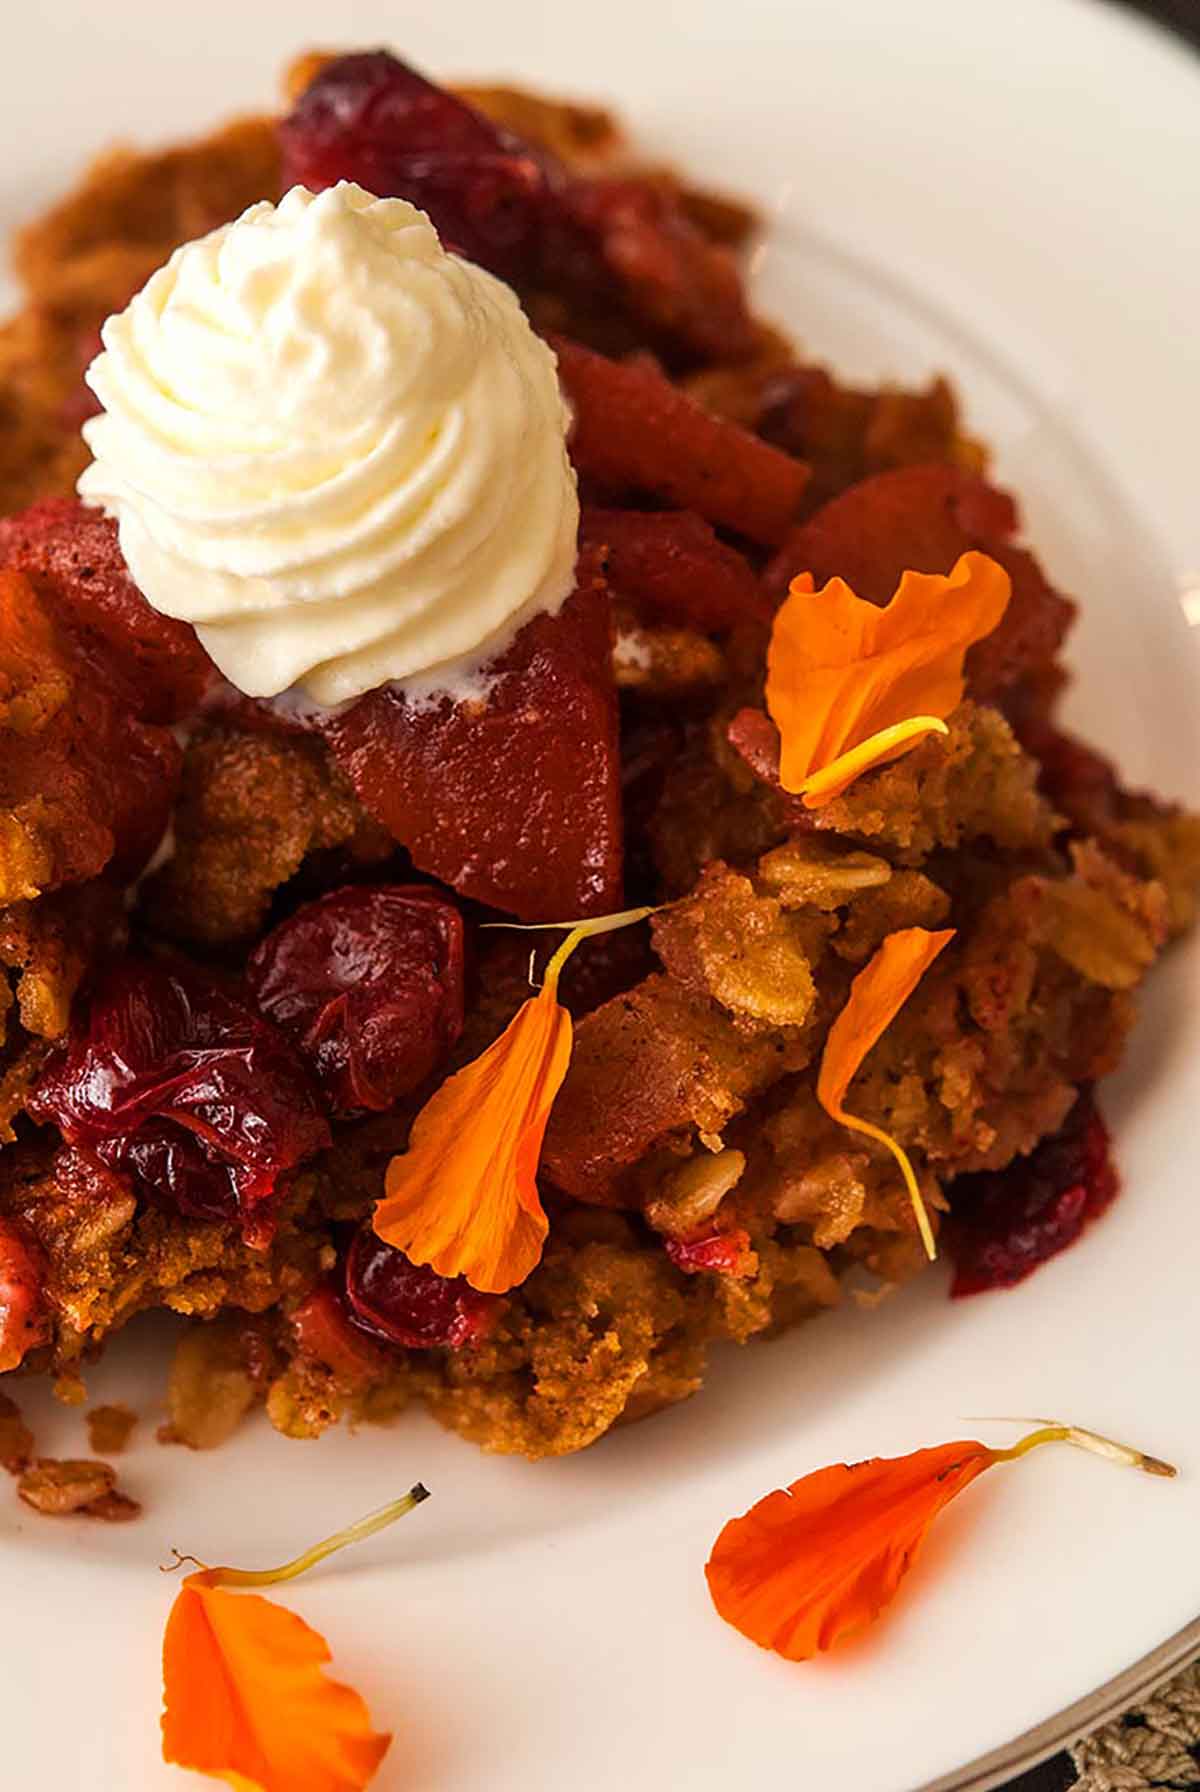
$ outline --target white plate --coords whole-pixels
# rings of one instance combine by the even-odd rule
[[[423,1476],[437,1497],[395,1531],[331,1564],[293,1596],[397,1739],[377,1785],[412,1792],[595,1792],[778,1783],[846,1792],[908,1792],[944,1774],[954,1786],[985,1783],[964,1765],[1041,1724],[1163,1645],[1200,1613],[1200,1453],[1196,1437],[1194,1279],[1200,1244],[1193,1158],[1200,1093],[1199,956],[1176,953],[1154,982],[1135,1052],[1108,1099],[1128,1191],[1102,1225],[1018,1290],[950,1306],[937,1274],[873,1315],[847,1311],[771,1346],[726,1353],[699,1399],[572,1461],[536,1466],[484,1457],[415,1416],[392,1430],[295,1446],[256,1425],[209,1459],[157,1448],[148,1419],[125,1478],[148,1505],[143,1523],[118,1530],[47,1521],[0,1503],[5,1659],[0,1698],[5,1784],[54,1792],[148,1792],[183,1782],[157,1760],[158,1639],[171,1590],[154,1569],[173,1543],[214,1560],[273,1561]],[[6,18],[4,228],[70,178],[82,155],[120,131],[161,139],[266,99],[284,55],[309,43],[393,41],[435,71],[504,74],[620,101],[654,147],[765,202],[778,220],[761,273],[762,298],[849,373],[914,375],[945,365],[964,380],[972,423],[995,440],[1051,570],[1085,599],[1073,656],[1085,675],[1073,711],[1137,778],[1196,795],[1195,647],[1175,602],[1200,562],[1193,430],[1200,389],[1200,66],[1158,35],[1091,0],[904,0],[690,0],[680,7],[614,0],[596,8],[450,0],[437,9],[216,0],[184,9],[141,0],[63,1]],[[890,1621],[832,1660],[797,1669],[758,1652],[711,1615],[700,1568],[719,1524],[770,1487],[823,1462],[898,1451],[972,1430],[965,1415],[1047,1411],[1129,1437],[1180,1461],[1183,1478],[1161,1484],[1061,1451],[986,1479],[946,1516]],[[150,1409],[162,1383],[154,1328],[130,1336],[92,1385]],[[45,1404],[41,1447],[79,1453],[82,1421]],[[1007,1770],[1060,1738],[1076,1716],[1005,1756]]]

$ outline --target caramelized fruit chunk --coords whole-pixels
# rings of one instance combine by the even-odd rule
[[[27,1352],[45,1342],[48,1336],[47,1319],[43,1301],[41,1269],[34,1246],[14,1221],[0,1219],[0,1374],[19,1366]]]
[[[766,366],[758,392],[757,415],[750,419],[764,438],[813,465],[813,483],[806,498],[813,508],[861,480],[896,467],[937,463],[978,470],[984,458],[981,450],[961,433],[956,396],[946,380],[936,377],[925,389],[858,389],[841,384],[820,366],[784,362],[773,368]]]
[[[1049,586],[1033,557],[1010,543],[1019,519],[1011,499],[973,474],[943,465],[905,467],[864,480],[827,503],[790,535],[766,573],[768,586],[780,597],[796,573],[810,572],[818,587],[834,576],[842,577],[859,596],[882,606],[890,600],[905,570],[948,574],[961,554],[976,548],[989,554],[1007,570],[1013,583],[1010,603],[998,627],[970,650],[966,662],[968,693],[982,700],[995,699],[1029,677],[1047,673],[1070,625],[1076,606]]]
[[[705,411],[654,367],[645,363],[619,363],[563,337],[553,337],[560,377],[575,414],[569,448],[578,471],[612,491],[646,491],[675,507],[694,510],[711,523],[732,529],[768,546],[781,543],[796,518],[809,476],[807,466],[730,422]]]
[[[410,1349],[446,1348],[457,1349],[479,1337],[487,1327],[498,1303],[495,1298],[476,1292],[463,1278],[443,1279],[430,1268],[413,1264],[402,1252],[383,1242],[367,1224],[357,1233],[347,1255],[345,1271],[346,1294],[353,1322],[375,1338]]]
[[[199,1219],[229,1223],[238,1219],[240,1178],[238,1169],[202,1140],[171,1119],[150,1119],[134,1133],[100,1141],[94,1148],[105,1167],[129,1177],[140,1195],[155,1206]]]
[[[746,305],[741,279],[734,258],[709,240],[686,213],[676,193],[664,183],[626,176],[573,181],[566,196],[571,216],[596,243],[605,268],[615,280],[625,304],[654,338],[705,360],[727,362],[751,355],[758,336]]]
[[[297,1356],[324,1364],[343,1379],[352,1383],[365,1383],[377,1377],[387,1358],[376,1343],[350,1319],[343,1284],[331,1276],[318,1284],[291,1313],[290,1318]]]
[[[774,609],[744,556],[720,540],[705,519],[691,511],[657,512],[591,508],[583,512],[579,540],[603,552],[606,577],[616,597],[631,601],[641,611],[705,631],[721,630],[752,619],[769,623]]]
[[[247,980],[259,1011],[289,1037],[318,1080],[335,1110],[343,1114],[387,1109],[437,1069],[457,1041],[463,1026],[463,928],[460,913],[448,898],[425,886],[376,886],[338,889],[298,909],[260,942],[247,965]]]
[[[695,1134],[720,1134],[751,1097],[782,1072],[778,1041],[765,1031],[758,1039],[745,1033],[707,997],[695,995],[665,975],[654,975],[587,1014],[576,1028],[571,1063],[548,1123],[541,1163],[544,1178],[575,1200],[596,1205],[641,1207],[647,1194],[629,1174],[655,1147],[676,1145]]]
[[[112,680],[97,675],[65,630],[58,626],[43,595],[23,574],[0,572],[0,902],[24,901],[59,885],[93,878],[108,865],[126,876],[137,873],[162,836],[178,779],[182,754],[169,730],[139,721],[124,704]]]
[[[181,963],[128,958],[113,965],[99,980],[65,1043],[49,1061],[27,1104],[33,1119],[57,1124],[65,1139],[131,1176],[139,1193],[204,1218],[240,1219],[247,1242],[262,1243],[270,1236],[270,1207],[280,1176],[329,1142],[329,1129],[307,1071],[281,1033],[199,971]]]
[[[375,690],[324,724],[327,739],[365,807],[408,849],[416,865],[465,895],[530,921],[572,919],[621,907],[620,773],[608,595],[585,556],[578,588],[557,616],[540,615],[524,627],[511,647],[490,669],[494,681],[484,701],[411,706],[393,686]]]
[[[113,834],[114,846],[108,869],[118,878],[131,879],[142,870],[163,837],[179,781],[182,756],[178,742],[168,729],[138,722],[105,701],[101,692],[77,692],[72,705],[72,719],[77,732],[74,747],[75,762],[87,765],[93,814],[104,814]]]
[[[162,615],[149,605],[131,579],[119,547],[116,524],[99,511],[69,499],[49,499],[17,515],[0,520],[0,563],[32,578],[57,626],[70,636],[83,669],[143,721],[163,723],[177,721],[195,707],[215,673],[191,626]]]
[[[964,1175],[956,1178],[950,1190],[952,1213],[943,1235],[956,1268],[950,1294],[959,1297],[1020,1282],[1042,1263],[1074,1242],[1086,1225],[1106,1209],[1119,1190],[1118,1176],[1110,1155],[1110,1137],[1089,1089],[1083,1091],[1058,1132],[1043,1140],[1029,1156],[1016,1159],[1005,1170]]]

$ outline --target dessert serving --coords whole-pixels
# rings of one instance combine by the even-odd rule
[[[947,1251],[958,1295],[1010,1285],[1069,1243],[1118,1190],[1095,1086],[1120,1060],[1141,979],[1195,916],[1200,821],[1122,779],[1055,720],[1074,601],[1053,588],[942,380],[921,391],[849,388],[751,310],[736,261],[755,224],[743,207],[639,162],[607,114],[503,88],[441,89],[386,52],[308,56],[289,73],[287,110],[162,154],[112,153],[15,245],[27,302],[0,339],[0,1372],[51,1375],[67,1400],[107,1338],[147,1308],[188,1318],[169,1380],[172,1437],[215,1444],[258,1402],[285,1434],[310,1438],[344,1414],[386,1419],[414,1398],[483,1447],[536,1457],[572,1451],[698,1390],[712,1345],[772,1335],[859,1292],[874,1299]]]

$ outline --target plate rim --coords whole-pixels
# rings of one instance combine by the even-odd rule
[[[1171,1679],[1175,1673],[1200,1654],[1200,1614],[1155,1649],[1081,1699],[962,1767],[923,1784],[916,1792],[991,1792],[1116,1718]]]

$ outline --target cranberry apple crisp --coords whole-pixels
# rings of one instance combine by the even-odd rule
[[[305,58],[289,75],[288,110],[160,154],[111,153],[16,243],[26,306],[0,333],[0,1371],[52,1374],[68,1395],[109,1334],[149,1307],[188,1317],[170,1384],[175,1435],[208,1445],[259,1400],[282,1432],[310,1437],[347,1412],[386,1417],[414,1396],[481,1446],[535,1457],[570,1451],[698,1389],[711,1343],[772,1334],[839,1302],[847,1285],[892,1286],[926,1263],[914,1207],[882,1133],[901,1150],[966,1292],[1011,1282],[1068,1242],[1116,1189],[1093,1087],[1120,1059],[1141,978],[1194,914],[1200,852],[1197,818],[1138,791],[1054,720],[1074,602],[1052,587],[941,380],[920,391],[848,388],[752,314],[737,266],[749,213],[636,159],[608,114],[502,88],[443,89],[383,52]],[[573,592],[523,624],[474,695],[415,702],[392,682],[326,707],[244,695],[220,675],[193,628],[153,607],[130,575],[113,520],[76,499],[98,333],[177,247],[300,185],[316,195],[341,182],[422,208],[448,248],[506,284],[558,359],[581,507]],[[503,1291],[416,1261],[373,1228],[387,1178],[432,1097],[497,1042],[530,994],[530,951],[554,937],[492,924],[569,922],[639,904],[651,920],[584,940],[563,967],[559,997],[575,1021],[570,1063],[546,1122],[536,1182],[549,1227],[537,1267]],[[883,608],[911,574],[950,575],[963,558],[1002,569],[1004,615],[966,649],[963,698],[816,804],[787,773],[787,726],[769,685],[783,605],[823,584]],[[898,933],[954,932],[853,1076],[850,1131],[821,1096],[818,1068],[854,981]]]

